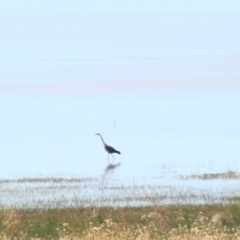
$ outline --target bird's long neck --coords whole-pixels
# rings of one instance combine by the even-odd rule
[[[99,134],[100,137],[102,141],[104,146],[106,146],[106,144],[103,139],[101,135]]]

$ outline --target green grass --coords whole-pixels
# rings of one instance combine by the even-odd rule
[[[46,210],[16,210],[4,208],[0,211],[0,239],[84,239],[174,239],[178,237],[181,239],[204,239],[200,236],[208,236],[210,240],[216,235],[220,239],[240,239],[240,205],[229,205],[225,206],[215,205],[203,206],[176,206],[154,207],[139,207],[109,208],[111,207],[93,208],[52,209]]]

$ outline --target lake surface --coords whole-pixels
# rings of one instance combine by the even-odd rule
[[[74,185],[75,192],[68,193],[70,199],[74,196],[78,196],[78,202],[83,196],[86,206],[90,202],[97,204],[106,202],[102,195],[104,189],[104,195],[110,202],[122,205],[134,204],[142,200],[144,204],[151,202],[142,199],[148,195],[166,196],[161,203],[194,203],[219,202],[228,197],[239,197],[239,178],[203,180],[190,177],[208,174],[234,172],[238,175],[240,171],[240,90],[236,89],[208,90],[137,91],[89,93],[73,94],[16,94],[2,95],[0,104],[1,114],[0,122],[1,130],[1,148],[0,191],[6,195],[1,199],[2,204],[7,204],[12,189],[18,189],[19,195],[13,203],[19,206],[19,199],[26,199],[22,203],[28,206],[28,193],[32,191],[33,203],[43,197],[47,203],[46,196],[62,199],[71,185],[68,181],[59,183],[63,190],[56,194],[50,193],[39,197],[47,188],[40,194],[33,193],[38,190],[38,184],[21,183],[15,180],[25,178],[37,178],[92,179],[89,183],[89,187],[83,187],[79,180]],[[100,132],[106,143],[120,151],[122,155],[115,155],[114,164],[121,163],[113,169],[106,169],[108,164],[108,155],[104,150],[100,137],[93,134]],[[192,197],[186,197],[190,192],[195,195],[199,194],[200,198]],[[53,183],[51,189],[55,188],[57,184]],[[124,196],[122,200],[116,200],[118,197]],[[109,156],[110,164],[113,159]],[[181,201],[180,195],[185,196]],[[11,182],[4,182],[7,178]],[[72,205],[72,200],[67,204]]]
[[[150,4],[146,1],[124,1],[115,2],[100,1],[90,2],[74,1],[73,3],[42,1],[40,5],[26,0],[26,5],[13,8],[11,3],[5,1],[0,20],[1,41],[0,50],[0,204],[21,207],[45,206],[98,205],[104,204],[133,205],[154,203],[215,203],[230,201],[239,197],[240,149],[240,31],[240,8],[238,2],[218,1],[218,8],[214,2],[196,1],[192,4],[183,0],[177,9],[172,1],[154,1]],[[101,133],[106,143],[120,151],[122,155],[115,155],[115,167],[108,169],[108,156],[104,149],[100,138],[95,133]],[[206,174],[213,174],[210,179],[206,179]]]

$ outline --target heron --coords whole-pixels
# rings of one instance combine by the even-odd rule
[[[111,154],[112,156],[114,161],[114,156],[112,154],[115,153],[121,154],[120,151],[115,150],[113,147],[107,145],[104,141],[101,135],[102,134],[96,133],[98,134],[94,134],[100,136],[101,139],[103,143],[105,149],[108,153],[108,164],[109,162],[109,154]]]

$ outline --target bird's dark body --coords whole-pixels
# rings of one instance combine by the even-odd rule
[[[115,153],[122,154],[120,152],[116,150],[112,147],[107,145],[105,145],[105,149],[108,153],[113,154],[111,153]]]
[[[96,133],[98,134],[94,134],[100,136],[101,139],[103,143],[105,149],[108,153],[108,163],[109,161],[109,154],[111,154],[112,156],[114,161],[114,156],[112,154],[115,153],[121,154],[120,151],[115,150],[113,147],[107,145],[104,141],[101,135],[102,134]]]

